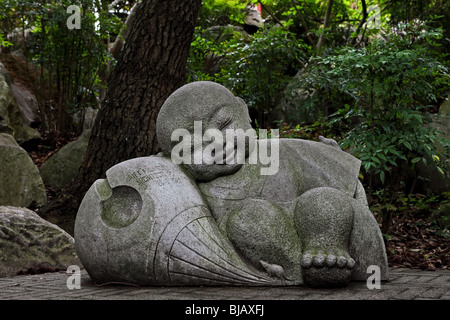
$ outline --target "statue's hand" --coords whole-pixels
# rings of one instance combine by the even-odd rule
[[[319,141],[325,144],[329,145],[338,149],[342,150],[339,145],[335,140],[326,138],[322,136],[319,136]]]

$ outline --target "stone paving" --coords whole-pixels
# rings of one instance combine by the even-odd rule
[[[352,282],[347,288],[331,289],[315,289],[300,287],[137,287],[121,285],[111,285],[97,286],[91,281],[89,275],[81,269],[81,276],[80,289],[68,290],[67,283],[70,275],[64,272],[17,276],[8,278],[0,278],[0,300],[450,300],[450,271],[446,270],[434,271],[424,271],[412,269],[391,269],[391,281],[381,283],[381,289],[368,289],[366,282]]]

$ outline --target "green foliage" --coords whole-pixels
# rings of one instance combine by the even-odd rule
[[[196,27],[194,34],[194,38],[191,44],[190,52],[187,63],[187,68],[188,82],[207,80],[215,81],[215,75],[219,70],[219,65],[221,58],[221,50],[227,46],[227,42],[231,39],[244,37],[243,34],[232,26],[216,26],[203,29],[200,27]]]
[[[414,225],[420,227],[429,227],[439,236],[447,238],[450,237],[450,193],[446,192],[439,194],[432,195],[414,194],[405,195],[401,192],[393,192],[387,188],[382,188],[372,193],[370,199],[372,204],[370,209],[375,215],[383,218],[384,233],[389,233],[391,225],[386,223],[388,219],[397,218],[399,222],[410,216],[416,221]],[[426,223],[420,218],[426,218]],[[389,239],[389,234],[384,234]]]
[[[0,33],[0,47],[8,47],[13,45],[12,43],[6,40],[5,41],[4,35]]]
[[[41,105],[51,105],[58,115],[54,124],[47,123],[47,125],[54,125],[57,130],[65,131],[71,129],[71,119],[67,116],[72,113],[83,111],[86,107],[94,107],[98,105],[97,96],[105,88],[105,84],[100,75],[106,75],[107,62],[111,59],[107,46],[108,36],[118,34],[123,25],[119,18],[109,14],[107,8],[108,3],[99,1],[95,2],[84,0],[73,1],[65,0],[46,2],[42,1],[4,0],[1,5],[4,19],[0,19],[0,25],[5,32],[11,32],[18,29],[22,30],[29,29],[32,34],[31,45],[20,47],[25,55],[40,70],[39,91],[38,99]],[[68,30],[67,21],[72,13],[67,13],[67,9],[72,3],[81,7],[81,29]]]
[[[299,124],[293,128],[284,125],[280,125],[280,138],[289,138],[298,139],[313,140],[318,141],[320,136],[335,138],[332,129],[332,127],[326,119],[321,119],[311,124],[304,124],[306,123]]]
[[[325,87],[332,88],[333,95],[340,94],[351,98],[352,105],[347,104],[335,113],[332,123],[346,123],[349,129],[347,135],[341,142],[342,148],[351,148],[351,152],[362,160],[362,166],[371,183],[373,177],[378,177],[383,184],[387,183],[393,186],[398,184],[398,180],[405,181],[410,174],[415,172],[415,166],[420,160],[425,164],[433,163],[439,171],[443,173],[440,163],[441,155],[436,145],[448,146],[448,142],[439,138],[435,131],[424,126],[427,107],[442,98],[448,89],[449,81],[448,70],[433,57],[431,57],[425,45],[413,45],[406,34],[401,37],[391,36],[390,41],[373,41],[368,47],[360,49],[345,47],[326,57],[316,57],[306,81],[310,84],[316,84],[317,90]],[[421,38],[430,42],[440,32],[421,30]]]
[[[246,41],[240,37],[236,37],[226,43],[220,54],[224,57],[221,66],[221,70],[217,80],[229,88],[236,94],[243,98],[251,109],[253,108],[261,112],[266,112],[270,111],[278,95],[285,87],[293,74],[305,58],[308,47],[301,41],[296,40],[291,33],[281,28],[271,28],[266,30],[262,30]]]
[[[205,29],[213,25],[226,25],[232,23],[241,23],[244,18],[244,10],[248,2],[249,1],[243,0],[202,0],[202,6],[199,13],[199,27]]]
[[[396,1],[384,0],[385,5],[384,14],[388,17],[389,23],[392,28],[389,32],[395,32],[395,27],[400,23],[405,23],[414,24],[426,22],[429,27],[442,28],[443,37],[436,39],[437,46],[434,47],[433,52],[449,56],[450,48],[450,1],[432,0],[412,0]]]

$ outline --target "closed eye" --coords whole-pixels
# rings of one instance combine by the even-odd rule
[[[225,119],[221,124],[219,127],[220,130],[223,130],[225,128],[232,122],[233,118],[232,117],[228,117],[230,118]]]

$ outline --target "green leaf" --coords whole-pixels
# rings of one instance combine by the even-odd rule
[[[387,161],[387,159],[384,154],[380,153],[377,154],[379,158],[380,158],[384,161]]]
[[[412,146],[411,145],[408,141],[404,141],[403,144],[404,145],[410,150],[412,150]]]
[[[384,171],[381,171],[380,174],[380,179],[383,185],[385,182],[385,175]]]
[[[413,164],[419,162],[421,159],[421,157],[417,157],[411,160],[411,161]]]
[[[372,166],[376,166],[375,165],[373,162],[367,162],[364,166],[365,170],[368,172]]]

